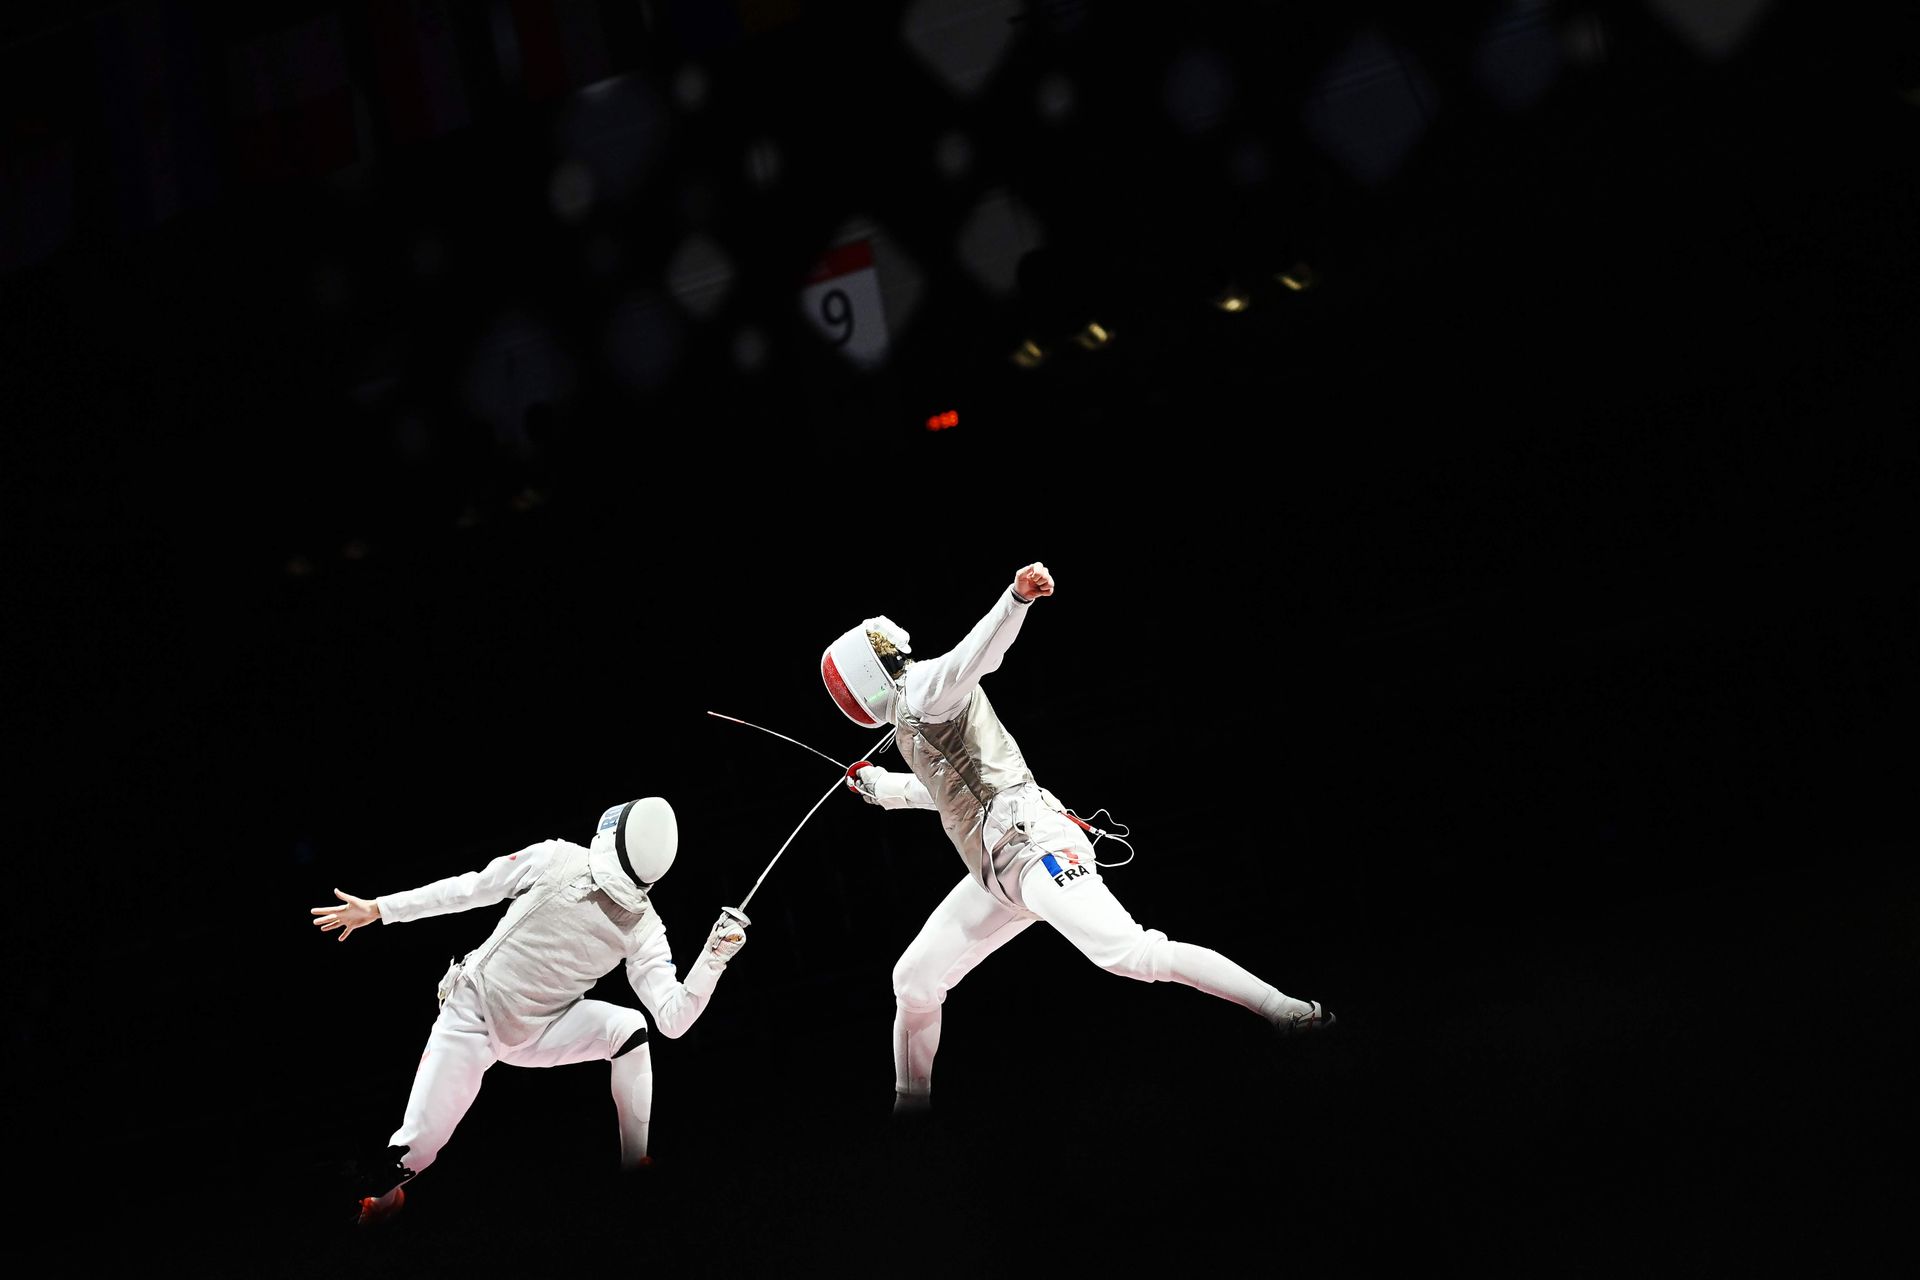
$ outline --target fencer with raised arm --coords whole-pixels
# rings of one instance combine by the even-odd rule
[[[1253,1010],[1285,1035],[1321,1029],[1335,1020],[1319,1003],[1291,997],[1214,950],[1178,941],[1136,922],[1104,881],[1084,825],[1049,791],[1039,785],[980,683],[999,668],[1036,601],[1054,594],[1055,580],[1043,563],[1024,566],[958,645],[925,662],[912,658],[909,633],[885,616],[870,617],[835,640],[822,655],[822,677],[832,699],[847,717],[865,728],[893,724],[907,771],[889,771],[862,760],[850,768],[848,784],[864,800],[885,809],[933,809],[965,865],[966,873],[934,910],[893,969],[895,1091],[902,1110],[927,1103],[946,994],[986,957],[1036,921],[1045,921],[1099,968],[1137,980],[1177,982]]]

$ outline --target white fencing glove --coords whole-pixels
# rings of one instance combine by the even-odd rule
[[[912,773],[891,771],[864,761],[858,761],[848,768],[847,786],[867,803],[888,809],[934,808],[935,804],[928,790]]]
[[[711,994],[728,962],[745,945],[745,929],[751,922],[742,912],[733,907],[723,907],[721,916],[715,923],[692,966],[683,984],[690,993],[704,997]]]
[[[867,803],[878,805],[880,801],[875,784],[878,775],[887,772],[864,760],[856,762],[847,769],[847,787]]]

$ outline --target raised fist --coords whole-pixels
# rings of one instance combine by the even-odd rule
[[[1017,571],[1012,589],[1023,599],[1029,600],[1053,594],[1054,582],[1050,572],[1042,562],[1036,562]]]

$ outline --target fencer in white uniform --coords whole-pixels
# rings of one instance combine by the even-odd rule
[[[1137,980],[1181,983],[1256,1011],[1284,1035],[1319,1030],[1335,1020],[1318,1002],[1296,1000],[1214,950],[1178,941],[1138,924],[1103,881],[1084,825],[1035,779],[979,683],[998,668],[1036,599],[1053,594],[1054,582],[1044,564],[1021,568],[1012,584],[953,650],[926,662],[911,659],[908,633],[884,616],[867,619],[835,640],[822,655],[822,677],[837,707],[862,728],[893,724],[908,772],[890,771],[861,760],[849,770],[849,785],[867,802],[886,809],[935,809],[967,872],[934,911],[893,968],[896,1107],[904,1112],[927,1105],[945,995],[987,956],[1037,920],[1047,922],[1099,968]]]
[[[360,1223],[381,1221],[404,1205],[403,1186],[431,1165],[475,1100],[485,1072],[496,1062],[535,1068],[609,1059],[623,1168],[646,1164],[653,1084],[648,1018],[638,1009],[585,997],[599,980],[620,965],[658,1033],[677,1039],[701,1016],[728,962],[744,945],[746,916],[728,907],[711,929],[684,982],[678,981],[664,926],[649,894],[677,854],[677,822],[668,801],[650,796],[606,809],[589,846],[553,839],[493,859],[482,869],[367,901],[334,890],[341,903],[310,912],[322,931],[340,930],[342,941],[361,925],[403,923],[513,900],[487,941],[450,966],[439,987],[440,1009],[417,1068],[404,1116],[360,1204]]]

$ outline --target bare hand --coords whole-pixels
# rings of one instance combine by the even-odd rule
[[[1023,599],[1030,600],[1043,596],[1050,596],[1054,590],[1054,583],[1050,572],[1043,563],[1036,562],[1018,571],[1014,580],[1013,589]]]
[[[317,918],[313,922],[323,931],[342,930],[339,941],[344,941],[357,928],[371,923],[381,918],[377,902],[354,897],[335,889],[334,894],[345,905],[311,908],[310,913]]]

